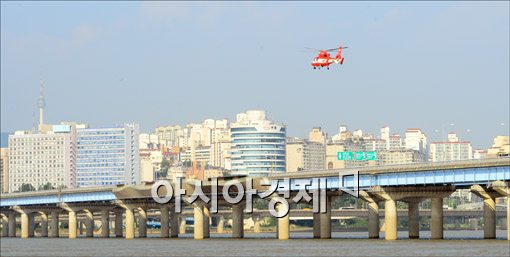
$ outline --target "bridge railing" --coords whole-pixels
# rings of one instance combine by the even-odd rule
[[[341,171],[351,170],[355,170],[359,171],[359,174],[374,174],[381,173],[421,171],[447,169],[453,169],[472,168],[487,167],[510,166],[510,158],[497,158],[493,159],[486,159],[439,162],[421,162],[406,164],[387,165],[367,166],[352,167],[337,169],[307,170],[285,173],[272,173],[268,176],[271,178],[298,177],[302,175],[311,176],[331,176]]]

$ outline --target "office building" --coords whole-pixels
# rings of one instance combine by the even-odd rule
[[[273,121],[266,119],[266,115],[265,111],[248,111],[244,113],[237,114],[236,122],[232,124],[230,129],[231,147],[231,167],[232,175],[266,176],[270,173],[277,172],[285,172],[286,168],[285,157],[285,142],[286,130],[285,126],[273,122]]]
[[[77,129],[77,171],[76,175],[77,179],[77,186],[82,187],[107,185],[132,184],[139,184],[140,180],[139,133],[139,128],[138,124],[126,124],[118,126],[101,128],[89,128],[84,125],[80,125]]]

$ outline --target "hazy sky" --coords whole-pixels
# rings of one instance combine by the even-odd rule
[[[51,124],[66,120],[86,122],[96,127],[127,122],[139,122],[143,131],[151,131],[157,126],[201,121],[206,118],[235,118],[235,114],[250,109],[265,109],[273,120],[287,125],[289,136],[305,136],[312,126],[321,126],[330,134],[337,133],[339,124],[347,124],[351,130],[359,128],[374,133],[383,125],[390,125],[392,132],[401,133],[408,127],[421,127],[432,140],[441,139],[441,129],[456,131],[464,138],[473,141],[475,147],[487,148],[496,134],[509,134],[509,40],[509,2],[237,2],[94,2],[1,2],[1,132],[32,128],[32,113],[36,114],[39,80],[44,80],[47,106],[45,120]],[[309,64],[315,53],[303,51],[304,47],[323,48],[336,48],[340,43],[347,46],[344,65],[330,70],[313,70]]]

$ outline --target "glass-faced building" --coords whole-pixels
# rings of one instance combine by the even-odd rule
[[[277,124],[267,119],[264,111],[248,111],[245,113],[238,114],[236,122],[232,124],[230,129],[231,141],[231,171],[232,175],[266,176],[270,173],[279,172],[285,172],[286,168],[285,156],[286,142],[285,144],[286,130],[285,126]]]
[[[139,124],[126,124],[121,126],[102,128],[89,128],[85,126],[77,127],[77,155],[77,170],[76,179],[78,187],[110,185],[127,184],[139,184],[139,164],[140,166],[138,141],[139,139]]]

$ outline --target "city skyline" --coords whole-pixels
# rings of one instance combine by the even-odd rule
[[[1,109],[1,132],[32,128],[32,115],[37,116],[37,101],[39,80],[45,81],[47,119],[50,124],[70,120],[83,121],[98,126],[135,122],[141,124],[141,131],[151,131],[158,126],[199,121],[209,118],[234,120],[234,115],[245,110],[264,109],[274,120],[286,124],[288,135],[304,137],[313,126],[320,126],[330,134],[336,133],[340,125],[346,124],[351,128],[376,133],[381,126],[389,125],[393,131],[401,134],[409,127],[419,127],[432,139],[444,138],[449,130],[474,143],[475,148],[488,148],[496,135],[508,134],[509,114],[508,3],[312,3],[234,3],[228,6],[221,3],[123,3],[119,11],[114,11],[110,3],[20,3],[2,2]],[[314,52],[302,53],[303,47],[332,48],[341,43],[350,47],[344,51],[345,64],[328,71],[314,71],[309,64]],[[339,16],[329,16],[317,23],[317,14],[324,10],[341,11]],[[27,16],[34,17],[29,21],[19,20]],[[250,15],[254,8],[260,15]]]
[[[365,136],[369,134],[376,138],[381,138],[380,128],[388,126],[390,129],[390,135],[395,135],[404,136],[406,131],[407,130],[417,128],[422,130],[429,139],[429,143],[438,142],[446,142],[449,133],[453,133],[457,135],[461,141],[470,141],[473,145],[473,149],[486,149],[492,146],[494,138],[501,135],[509,135],[503,130],[509,125],[506,123],[497,124],[502,128],[502,133],[489,136],[491,141],[483,142],[479,145],[470,138],[471,133],[471,129],[467,129],[459,131],[455,129],[457,127],[455,123],[444,124],[433,131],[427,131],[422,128],[410,126],[404,127],[401,129],[396,129],[390,124],[385,124],[377,127],[363,128],[351,126],[350,124],[338,123],[339,125],[331,131],[324,129],[324,126],[318,125],[312,126],[302,134],[287,134],[287,137],[295,137],[303,139],[308,139],[308,133],[319,126],[328,136],[330,138],[334,135],[338,134],[340,127],[346,127],[348,131],[354,131],[361,130]],[[233,117],[225,117],[221,118],[213,117],[209,117],[202,120],[196,120],[187,122],[183,124],[171,123],[172,122],[162,123],[153,127],[148,130],[140,130],[140,134],[151,134],[155,132],[157,128],[168,126],[180,126],[184,128],[189,125],[194,124],[200,124],[206,120],[220,120],[227,119],[230,125],[235,122],[235,113]],[[102,124],[98,126],[93,123],[85,121],[78,121],[60,120],[58,121],[45,123],[48,124],[59,124],[63,122],[73,122],[90,125],[97,128],[106,128],[110,126],[117,126],[126,123],[137,123],[142,127],[143,124],[138,123],[136,121],[127,121],[113,124]],[[14,134],[15,131],[20,131],[37,130],[37,119],[34,127],[26,128],[19,128],[13,131],[2,131],[2,137],[8,134]],[[276,120],[270,117],[271,121],[277,122],[282,124],[288,128],[285,121]],[[7,138],[2,138],[2,145],[7,143]],[[267,112],[271,117],[271,113],[264,110],[260,110]]]

